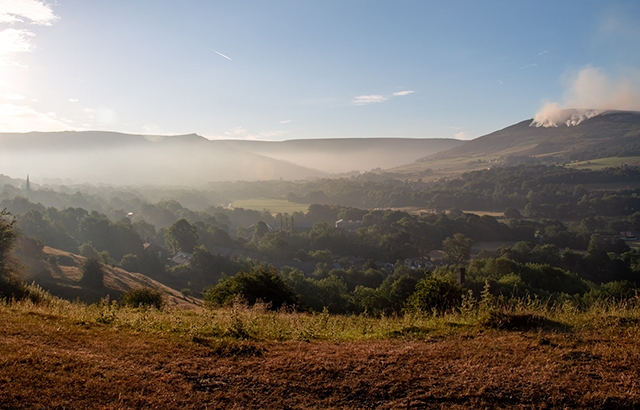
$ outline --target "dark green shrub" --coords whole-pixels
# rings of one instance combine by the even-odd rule
[[[149,288],[135,288],[137,289],[132,289],[126,292],[122,295],[121,302],[126,306],[135,308],[142,307],[152,307],[160,310],[164,304],[164,299],[163,294],[161,291]]]
[[[0,299],[5,299],[5,298],[9,300],[13,299],[18,300],[22,299],[28,296],[29,294],[26,284],[23,281],[16,277],[11,273],[0,274]]]
[[[217,285],[206,291],[205,296],[205,301],[212,306],[224,306],[232,304],[239,297],[252,306],[259,301],[269,304],[272,309],[278,309],[285,305],[292,306],[297,304],[297,298],[292,290],[277,273],[274,267],[257,266],[253,268],[250,273],[240,272],[232,277],[223,278]]]
[[[138,256],[133,254],[125,254],[119,264],[121,268],[130,272],[142,272],[142,266],[140,260]]]
[[[435,311],[441,313],[459,306],[461,302],[463,291],[462,287],[450,278],[441,276],[432,276],[421,280],[417,283],[415,292],[408,298],[408,305],[415,309],[427,312]]]

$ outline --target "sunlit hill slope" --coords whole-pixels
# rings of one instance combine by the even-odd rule
[[[430,169],[442,173],[479,169],[494,165],[512,165],[520,163],[560,163],[610,157],[627,157],[640,156],[640,112],[620,111],[608,111],[583,121],[576,125],[561,124],[549,127],[539,127],[532,124],[533,120],[529,119],[467,142],[457,147],[422,158],[411,164],[396,168],[397,171],[415,171]]]

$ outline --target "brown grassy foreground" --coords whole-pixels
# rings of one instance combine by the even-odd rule
[[[115,309],[108,305],[94,306],[55,302],[46,307],[25,302],[0,305],[0,409],[107,409],[152,408],[165,409],[246,408],[293,409],[326,408],[386,409],[405,408],[632,408],[640,406],[640,323],[637,310],[602,309],[583,314],[559,311],[553,320],[534,314],[504,314],[482,319],[476,315],[440,317],[371,319],[266,312],[257,308],[192,312]]]

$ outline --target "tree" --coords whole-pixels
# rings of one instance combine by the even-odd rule
[[[103,266],[99,259],[95,257],[90,257],[85,260],[81,266],[80,270],[82,274],[81,283],[89,287],[96,288],[102,288],[104,285],[104,271]]]
[[[21,299],[28,295],[28,291],[24,283],[15,276],[11,268],[11,263],[9,254],[15,243],[16,235],[14,228],[15,219],[11,218],[10,214],[5,209],[0,212],[0,299],[5,298],[12,298]]]
[[[172,252],[177,253],[181,251],[191,253],[193,253],[194,248],[198,245],[199,237],[196,227],[192,225],[185,219],[180,219],[168,228],[165,234],[165,240],[168,247]]]
[[[269,232],[269,228],[267,224],[263,221],[259,221],[255,226],[254,231],[253,233],[254,237],[261,238],[266,234]]]
[[[119,264],[121,268],[130,272],[142,272],[142,265],[138,256],[133,254],[124,255]]]
[[[6,210],[2,210],[0,213],[0,274],[2,274],[7,268],[9,253],[15,242],[16,238],[16,234],[13,228],[15,221]]]
[[[453,237],[449,237],[444,240],[442,244],[446,259],[447,259],[454,264],[458,265],[462,264],[470,258],[471,249],[473,244],[473,241],[465,235],[461,233],[456,233]]]
[[[510,219],[521,219],[522,217],[521,213],[516,209],[514,208],[508,207],[504,212],[504,217]]]

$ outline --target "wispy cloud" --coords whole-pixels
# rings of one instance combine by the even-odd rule
[[[51,25],[57,18],[48,4],[38,0],[0,0],[0,23],[15,25],[21,23],[25,24],[27,23],[45,25]],[[34,48],[30,40],[36,35],[29,30],[24,28],[7,28],[0,31],[0,63],[5,64],[9,62],[8,57],[17,53],[31,52]]]
[[[411,90],[404,90],[402,91],[395,92],[387,96],[379,94],[363,95],[354,97],[351,104],[358,105],[364,105],[376,103],[381,103],[386,101],[394,97],[400,97],[409,95],[415,92]]]
[[[535,67],[539,64],[536,63],[531,63],[533,64],[530,64],[520,67],[520,70],[523,70]]]
[[[31,52],[33,49],[30,39],[31,37],[35,36],[32,32],[22,29],[11,28],[0,31],[0,58],[5,58],[17,53]]]
[[[362,95],[360,96],[356,96],[352,101],[352,103],[358,105],[362,105],[376,103],[380,103],[386,101],[388,98],[382,95]]]
[[[58,18],[53,12],[50,5],[40,0],[0,0],[0,23],[16,23],[28,21],[34,24],[49,25]]]
[[[257,132],[251,132],[241,126],[237,126],[226,131],[221,135],[207,135],[206,138],[211,139],[221,140],[228,139],[255,140],[266,140],[273,139],[289,133],[291,131],[283,130],[264,130]]]
[[[233,60],[231,58],[224,54],[211,48],[208,49],[210,50],[224,58],[229,60]]]
[[[56,114],[52,112],[48,113],[42,113],[37,111],[30,107],[7,103],[0,103],[0,128],[5,132],[19,132],[42,131],[49,131],[72,130],[75,128],[64,120],[58,118]]]
[[[280,123],[278,124],[287,124],[293,122],[293,120],[283,120],[278,122]]]
[[[70,98],[67,100],[71,103],[75,103],[79,101],[79,99],[75,98]]]
[[[40,0],[0,0],[0,23],[3,27],[0,31],[0,66],[27,67],[16,59],[16,54],[32,52],[35,48],[32,42],[35,35],[27,26],[32,24],[43,25],[51,25],[57,18],[48,2]],[[0,107],[0,129],[6,132],[46,131],[69,130],[76,129],[71,125],[71,121],[59,117],[53,112],[41,112],[27,105],[16,103],[28,98],[14,91],[1,96]],[[11,89],[13,85],[11,79],[6,77],[0,80],[0,87]],[[31,97],[32,102],[37,101]]]
[[[410,90],[405,90],[403,91],[395,92],[391,95],[396,96],[404,96],[409,95],[414,93],[414,91]]]

